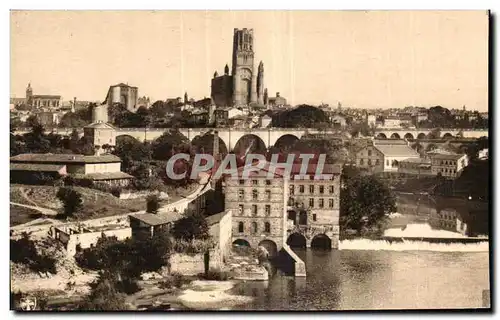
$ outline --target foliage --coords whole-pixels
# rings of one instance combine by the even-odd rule
[[[82,304],[78,309],[81,310],[118,311],[122,311],[127,309],[125,302],[125,295],[119,291],[117,287],[118,276],[110,272],[101,272],[97,280],[90,284],[91,291]]]
[[[153,194],[147,197],[147,205],[146,212],[154,214],[157,214],[160,207],[159,199],[157,195]]]
[[[63,202],[64,214],[66,216],[72,216],[82,208],[82,195],[77,191],[70,187],[63,187],[58,190],[56,197]]]
[[[151,160],[152,152],[151,147],[149,143],[142,143],[131,137],[127,136],[121,136],[116,139],[116,146],[113,152],[113,154],[119,157],[122,161],[122,171],[128,172],[130,167],[134,161],[138,161],[147,162]]]
[[[214,248],[215,248],[215,243],[210,239],[203,240],[199,239],[194,239],[189,241],[180,239],[175,239],[172,243],[172,251],[178,253],[193,255],[197,254],[204,253]]]
[[[10,260],[16,263],[20,263],[28,266],[32,271],[39,272],[49,272],[53,274],[57,274],[56,265],[56,261],[53,257],[41,254],[37,250],[34,241],[30,239],[29,233],[24,232],[21,238],[17,240],[10,240],[10,251],[11,255]]]
[[[374,227],[379,229],[386,220],[386,214],[396,211],[395,198],[388,186],[374,176],[366,176],[356,175],[344,179],[340,194],[340,223],[342,231],[349,229],[353,229],[357,231],[358,235],[364,231],[373,229]]]
[[[328,118],[323,110],[309,105],[301,105],[291,110],[287,110],[277,114],[273,115],[272,120],[272,127],[292,128],[301,127],[309,128],[322,127],[324,124],[329,122]]]
[[[172,234],[175,239],[189,240],[190,241],[194,239],[200,239],[205,240],[210,238],[209,227],[206,218],[203,213],[197,212],[193,212],[189,213],[180,219],[175,222],[172,230]]]

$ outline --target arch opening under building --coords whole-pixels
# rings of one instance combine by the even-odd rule
[[[323,234],[318,234],[312,239],[311,244],[311,248],[325,250],[330,250],[331,248],[332,242],[330,238],[327,235]]]
[[[288,238],[286,243],[292,248],[306,248],[306,239],[304,235],[297,233],[292,233]]]
[[[258,247],[262,247],[267,251],[268,255],[269,258],[276,257],[278,253],[277,245],[274,241],[267,239],[266,239],[259,242]]]

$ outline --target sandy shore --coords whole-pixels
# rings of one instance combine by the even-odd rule
[[[236,285],[236,281],[208,281],[196,280],[191,283],[185,291],[184,289],[178,299],[178,301],[188,308],[197,310],[216,309],[228,310],[232,307],[238,305],[248,303],[252,301],[251,297],[235,295],[226,293]]]

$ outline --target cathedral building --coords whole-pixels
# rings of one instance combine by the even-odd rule
[[[257,105],[264,105],[264,66],[261,60],[257,68],[255,67],[254,36],[253,29],[234,29],[231,75],[229,72],[229,66],[226,64],[223,75],[219,76],[216,70],[211,83],[211,96],[216,106],[221,107],[228,106]]]

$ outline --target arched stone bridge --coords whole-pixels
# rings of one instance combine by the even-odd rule
[[[488,138],[488,130],[446,129],[440,129],[438,136],[434,136],[435,134],[435,129],[402,129],[376,129],[375,134],[375,138],[390,139],[429,139],[431,138],[436,139],[441,138],[445,139],[449,138],[449,139],[461,136],[461,137],[466,138],[479,138],[484,136]]]
[[[328,225],[295,225],[287,230],[287,243],[291,246],[297,245],[297,244],[297,240],[298,241],[303,243],[298,245],[299,246],[310,248],[315,240],[326,240],[329,244],[331,249],[338,249],[339,241],[339,226]]]

